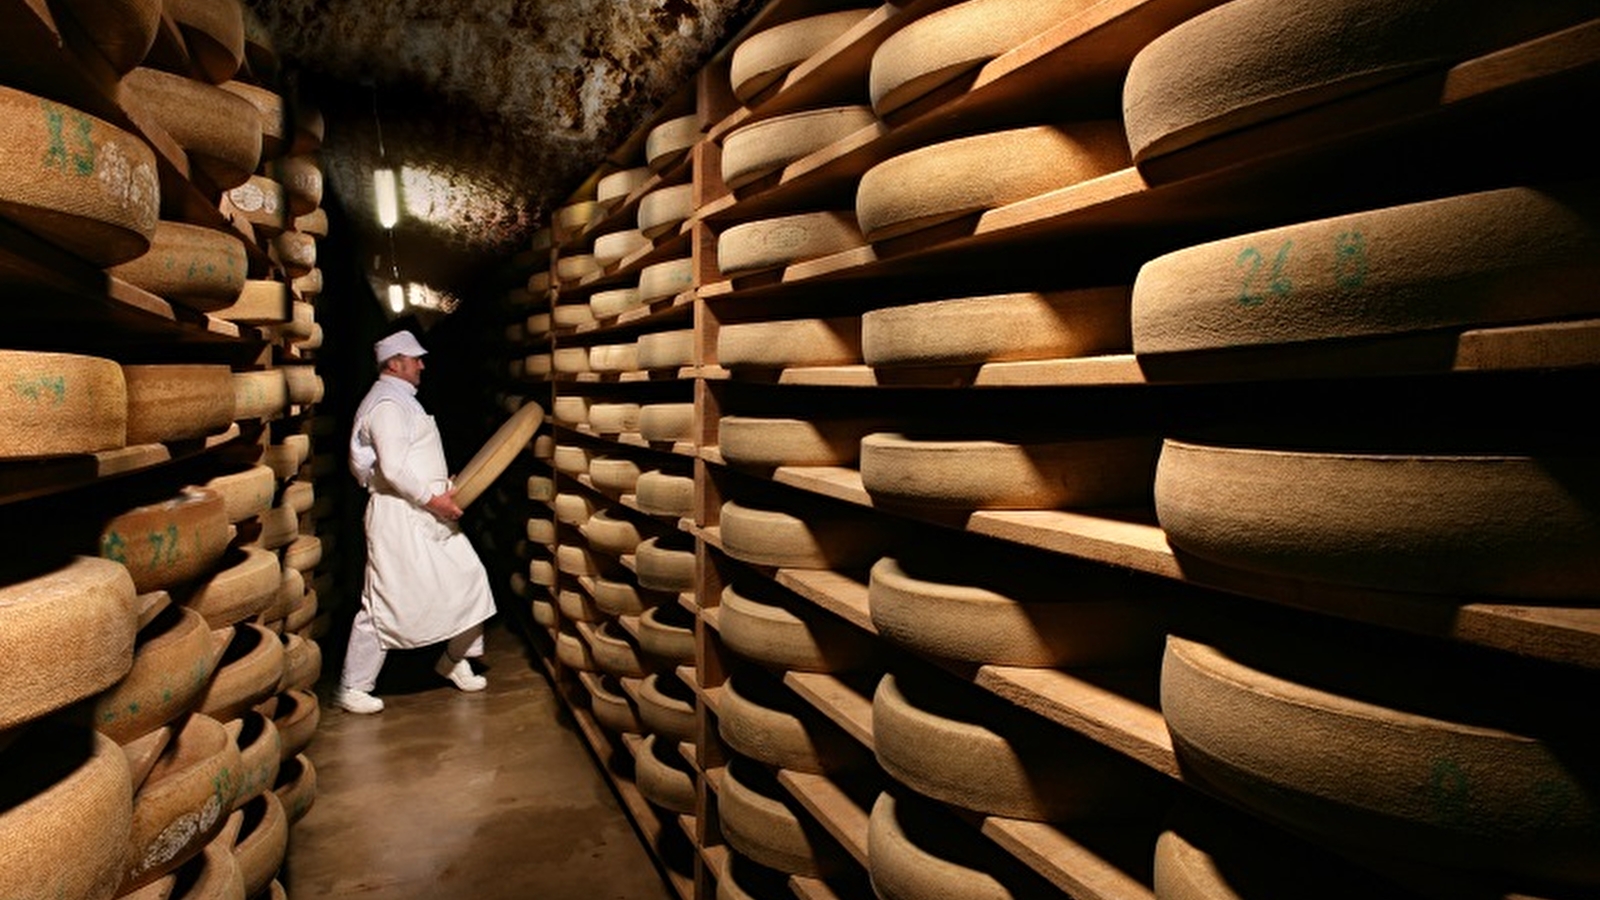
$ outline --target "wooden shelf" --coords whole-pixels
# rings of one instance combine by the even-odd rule
[[[231,444],[241,437],[241,426],[234,422],[225,431],[203,439],[165,444],[143,444],[88,454],[32,460],[0,460],[0,505],[61,493],[89,486],[111,478],[156,470],[169,464],[197,457]]]
[[[868,826],[869,810],[862,807],[850,794],[824,775],[779,769],[776,779],[863,868],[867,868]]]
[[[869,750],[875,748],[872,727],[872,694],[837,676],[825,673],[790,671],[783,673],[783,682]]]

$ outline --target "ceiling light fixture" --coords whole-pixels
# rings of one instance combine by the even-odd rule
[[[405,310],[406,294],[405,288],[402,285],[395,283],[391,283],[388,287],[388,299],[391,310],[397,314],[401,313]]]
[[[385,167],[375,169],[373,174],[377,220],[384,229],[393,229],[399,220],[399,203],[398,184],[395,169]]]

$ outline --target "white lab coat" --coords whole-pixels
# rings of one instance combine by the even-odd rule
[[[415,648],[446,640],[490,618],[495,610],[487,574],[473,547],[455,522],[442,521],[423,506],[428,499],[450,488],[449,474],[437,425],[418,402],[414,385],[388,374],[381,376],[358,407],[350,445],[350,470],[370,492],[365,518],[368,557],[362,600],[373,619],[384,648]]]

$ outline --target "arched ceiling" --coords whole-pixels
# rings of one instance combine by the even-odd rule
[[[421,280],[441,290],[462,290],[520,250],[544,215],[564,201],[607,155],[665,102],[760,5],[762,0],[246,0],[273,40],[285,84],[322,109],[328,126],[320,155],[330,199],[343,213],[371,283],[388,278],[381,270],[395,260],[404,280]],[[391,236],[376,224],[371,172],[384,164],[403,172],[402,220]]]

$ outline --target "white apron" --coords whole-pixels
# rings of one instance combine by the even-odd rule
[[[363,466],[352,452],[352,467],[360,478],[364,469],[370,494],[365,515],[368,559],[361,602],[369,609],[384,648],[414,648],[444,641],[492,617],[495,609],[487,574],[473,547],[455,522],[445,522],[389,486],[380,469]],[[409,443],[404,465],[411,476],[442,491],[450,484],[439,432],[433,420],[411,396],[386,389],[392,386],[380,382],[358,412],[353,443],[360,443],[369,410],[378,402],[394,402],[408,412]]]

